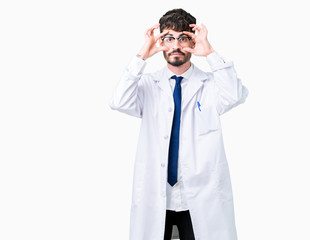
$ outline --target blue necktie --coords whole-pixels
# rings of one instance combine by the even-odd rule
[[[181,112],[181,99],[182,101],[181,92],[181,82],[183,78],[182,76],[178,77],[174,75],[171,78],[176,80],[176,82],[173,94],[175,107],[173,121],[171,133],[169,150],[168,163],[168,183],[172,186],[174,186],[177,181],[178,165],[179,142],[179,140],[180,120]]]

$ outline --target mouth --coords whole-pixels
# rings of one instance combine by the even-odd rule
[[[174,53],[170,54],[170,56],[182,56],[184,54],[177,53]]]
[[[185,54],[180,51],[175,51],[169,54],[167,55],[170,56],[184,56]]]

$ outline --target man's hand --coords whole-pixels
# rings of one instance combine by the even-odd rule
[[[139,52],[138,55],[140,57],[144,60],[145,60],[148,58],[161,51],[165,51],[169,50],[167,47],[163,46],[156,46],[157,41],[162,37],[168,33],[170,31],[165,31],[162,33],[156,36],[154,36],[154,31],[156,28],[157,30],[160,25],[161,24],[157,24],[152,27],[146,30],[145,35],[145,42],[143,46]]]
[[[183,33],[184,33],[192,38],[195,44],[195,48],[192,48],[186,47],[182,49],[193,54],[197,56],[206,56],[213,52],[214,52],[214,50],[210,44],[207,38],[208,31],[205,25],[201,24],[201,27],[199,27],[195,24],[191,24],[188,26],[193,27],[193,30],[197,30],[197,35],[191,32],[184,31]]]

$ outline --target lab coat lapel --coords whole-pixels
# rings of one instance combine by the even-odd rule
[[[182,101],[182,111],[190,101],[192,98],[203,85],[205,80],[207,80],[207,75],[195,66],[194,67],[194,68],[191,76],[188,82],[188,84],[183,94]]]
[[[154,81],[158,82],[158,87],[162,89],[172,100],[173,98],[173,96],[170,84],[168,79],[167,78],[167,73],[165,68],[157,72],[154,77]]]

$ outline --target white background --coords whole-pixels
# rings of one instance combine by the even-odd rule
[[[191,1],[71,1],[67,0],[41,1],[1,1],[0,8],[0,220],[0,240],[97,239],[128,239],[133,164],[138,136],[140,120],[111,110],[108,105],[113,89],[131,58],[137,53],[144,41],[144,31],[157,22],[167,10],[182,7],[196,17],[198,24],[204,23],[209,31],[209,40],[215,50],[227,60],[233,60],[239,77],[248,88],[250,93],[246,103],[222,116],[225,145],[231,173],[235,203],[236,222],[239,240],[293,240],[309,240],[310,196],[309,151],[310,121],[309,106],[310,101],[309,88],[309,12],[305,1],[266,0],[256,1],[243,0]],[[154,71],[166,65],[160,53],[149,60],[145,72]],[[207,72],[209,68],[204,58],[193,57],[192,61]]]

